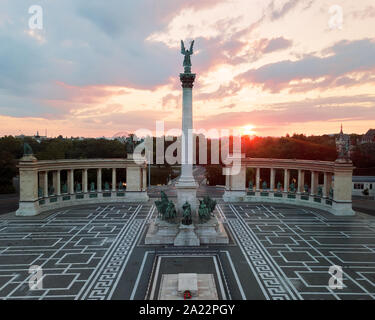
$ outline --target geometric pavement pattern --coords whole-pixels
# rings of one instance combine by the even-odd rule
[[[78,207],[58,211],[44,218],[35,217],[0,220],[0,298],[7,299],[110,299],[119,276],[126,265],[129,255],[134,247],[142,229],[152,212],[153,205],[127,204],[123,205],[85,206],[84,210]],[[43,273],[42,284],[44,290],[29,290],[29,280],[32,275],[28,270],[33,264],[42,267]]]
[[[267,299],[375,299],[375,219],[371,217],[362,218],[358,217],[337,217],[321,210],[283,205],[273,205],[237,203],[220,205],[221,212],[225,215],[228,224],[241,248]],[[341,266],[343,273],[343,289],[331,289],[328,283],[332,275],[328,271],[332,265]]]
[[[217,208],[218,215],[232,235],[236,245],[240,248],[242,255],[262,292],[264,299],[375,299],[375,218],[358,216],[352,217],[337,217],[320,210],[279,204],[233,203],[229,204],[220,202]],[[155,206],[151,202],[144,204],[128,204],[91,205],[61,209],[54,212],[33,217],[17,217],[10,215],[0,217],[0,299],[111,299],[114,292],[134,250],[148,223],[156,213]],[[29,290],[29,281],[32,275],[28,272],[31,265],[41,266],[43,271],[43,290]],[[343,271],[343,289],[330,289],[328,268],[333,265],[341,266]],[[247,277],[246,273],[242,272],[239,277]],[[210,250],[210,246],[198,250]],[[222,249],[229,248],[223,244]]]

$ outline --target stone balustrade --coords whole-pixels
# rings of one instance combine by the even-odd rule
[[[235,175],[226,175],[226,181],[225,192],[223,197],[224,201],[276,202],[303,205],[322,209],[330,212],[336,215],[353,215],[352,204],[352,190],[351,186],[352,180],[353,164],[349,161],[337,160],[333,162],[324,161],[281,159],[243,158],[241,161],[241,168],[239,174]],[[255,171],[255,183],[253,183],[253,188],[246,186],[246,168],[253,168]],[[261,182],[261,170],[270,169],[269,182],[267,185]],[[282,181],[275,181],[276,172],[278,169],[283,178]],[[296,181],[291,181],[291,170],[298,172]],[[310,181],[305,181],[306,172],[310,172]]]
[[[35,215],[47,210],[68,206],[91,203],[110,202],[148,201],[147,190],[147,181],[146,162],[139,164],[135,163],[133,159],[114,159],[48,160],[38,161],[33,155],[26,155],[19,161],[20,189],[20,195],[19,208],[15,215],[30,216]],[[103,186],[102,175],[103,169],[108,169],[112,170],[111,181],[105,181]],[[126,173],[126,181],[119,181],[117,178],[117,170],[124,170]],[[88,170],[94,170],[96,173],[96,179],[89,184],[88,177]],[[80,171],[81,181],[75,181],[75,172]],[[66,180],[62,181],[62,172],[66,171]]]

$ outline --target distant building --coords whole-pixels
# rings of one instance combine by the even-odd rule
[[[48,139],[47,136],[40,136],[38,130],[36,134],[37,135],[31,136],[27,136],[22,134],[15,137],[18,138],[22,139],[29,138],[36,140],[39,143],[44,140]]]
[[[371,143],[375,143],[375,129],[369,129],[367,133],[364,135],[363,136],[360,141],[361,144]]]
[[[352,195],[357,196],[364,196],[364,190],[368,189],[369,196],[375,196],[375,176],[353,176],[352,179]]]
[[[37,130],[37,135],[35,136],[34,137],[35,140],[39,143],[42,141],[47,139],[47,136],[40,136],[38,131]]]

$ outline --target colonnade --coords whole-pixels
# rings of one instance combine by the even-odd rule
[[[333,173],[329,172],[322,172],[310,170],[306,170],[298,169],[298,173],[296,193],[306,193],[304,189],[306,180],[305,179],[305,173],[310,171],[311,177],[310,186],[309,190],[309,194],[313,196],[318,194],[319,179],[319,175],[323,173],[324,179],[322,190],[322,194],[324,197],[328,197],[330,188],[332,187],[332,179]],[[282,187],[279,191],[286,192],[290,191],[290,183],[291,169],[286,169],[286,167],[283,171],[283,182]],[[270,186],[265,189],[272,191],[277,191],[277,185],[275,179],[277,169],[273,168],[269,168],[270,170]],[[260,191],[263,189],[261,185],[260,173],[261,169],[260,167],[256,167],[255,181],[255,190]],[[227,185],[229,191],[232,186]]]
[[[226,181],[225,192],[223,197],[224,201],[278,202],[300,204],[325,209],[337,215],[353,215],[351,195],[351,185],[353,166],[350,161],[335,160],[335,162],[306,160],[284,159],[272,159],[244,158],[241,162],[241,168],[238,174],[234,175],[226,175]],[[251,168],[255,170],[255,181],[250,180],[249,186],[246,186],[246,174],[247,168]],[[261,181],[261,169],[266,169],[270,171],[269,182]],[[276,181],[276,170],[281,170],[283,173],[283,181]],[[291,181],[291,170],[296,170],[298,174],[295,180]],[[310,173],[310,181],[305,180],[307,171]],[[318,182],[322,179],[322,183]]]
[[[147,201],[147,175],[145,162],[140,164],[136,163],[131,159],[96,159],[74,160],[57,160],[39,161],[33,156],[30,155],[22,157],[19,163],[20,181],[20,197],[19,208],[16,213],[18,215],[35,215],[44,211],[61,207],[80,204],[98,202],[141,201]],[[126,170],[126,181],[119,181],[122,185],[117,185],[117,170]],[[104,185],[102,179],[104,169],[111,169],[111,186],[107,180]],[[92,185],[89,185],[88,176],[89,178],[88,170],[96,170],[96,184],[92,180]],[[81,174],[81,181],[75,181],[75,172],[80,170]],[[62,172],[66,170],[66,180],[62,185]],[[49,172],[52,172],[52,183],[49,179]]]

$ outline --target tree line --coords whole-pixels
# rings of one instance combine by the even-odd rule
[[[125,142],[121,140],[93,139],[71,139],[60,137],[42,140],[38,142],[36,139],[28,137],[24,138],[18,138],[11,136],[0,137],[0,193],[13,193],[12,178],[18,174],[17,164],[23,153],[23,145],[26,141],[33,150],[35,156],[40,160],[75,159],[104,158],[126,158],[126,151]],[[241,142],[241,150],[247,157],[262,158],[299,159],[334,161],[337,157],[335,142],[335,137],[330,135],[315,136],[295,135],[276,138],[278,137],[253,137],[243,136]],[[356,168],[354,174],[363,175],[375,175],[375,144],[365,144],[355,146],[351,157]],[[206,176],[210,185],[225,185],[225,177],[221,175],[222,163],[222,158],[219,164],[211,164],[211,147],[213,140],[207,138],[207,156],[208,164],[201,164],[206,166]],[[162,184],[177,176],[168,163],[154,168],[151,172],[151,184]],[[199,165],[199,141],[197,138],[196,153],[196,161]],[[229,140],[229,151],[233,149],[233,136]],[[154,162],[156,162],[155,137],[153,154]],[[170,144],[174,141],[165,141],[165,151]]]

